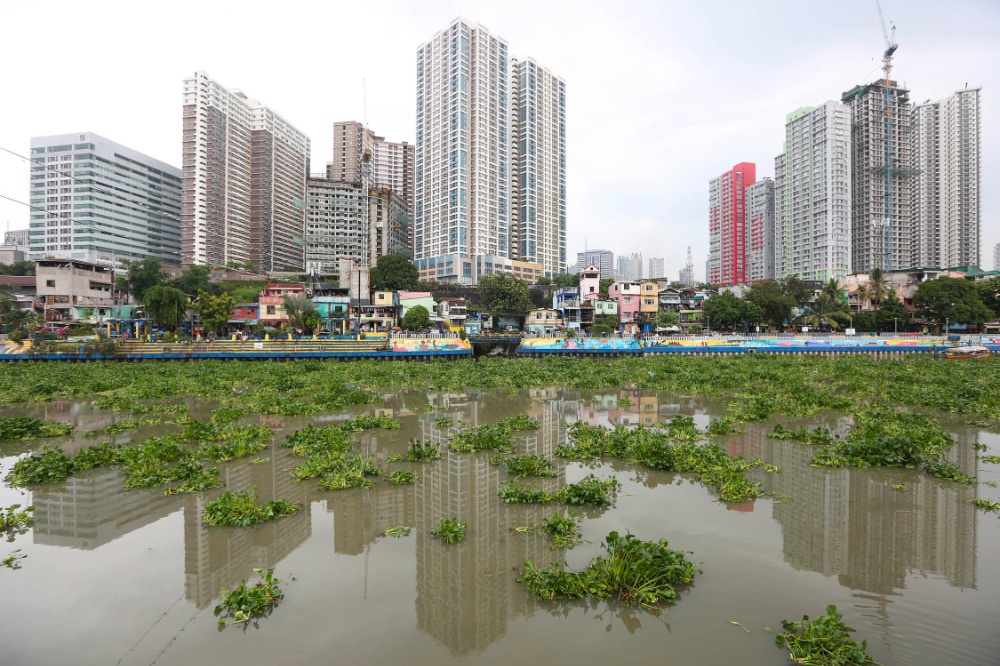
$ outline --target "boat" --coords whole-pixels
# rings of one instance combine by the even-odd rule
[[[991,351],[988,347],[976,345],[978,346],[971,346],[955,347],[945,350],[945,355],[948,360],[955,360],[978,359],[987,358],[991,355]]]

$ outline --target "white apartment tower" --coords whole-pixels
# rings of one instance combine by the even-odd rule
[[[633,253],[630,255],[620,255],[617,260],[617,279],[621,281],[630,282],[636,282],[643,279],[643,262],[641,253]]]
[[[917,171],[912,179],[911,206],[913,217],[911,229],[911,266],[944,268],[969,265],[979,266],[981,251],[981,87],[974,87],[958,91],[946,99],[915,106],[910,136],[913,165]]]
[[[665,262],[663,258],[656,258],[652,257],[648,259],[648,272],[647,277],[652,278],[661,278],[666,276],[665,267]]]
[[[994,246],[993,263],[993,270],[1000,271],[1000,243],[998,243]]]
[[[566,150],[565,81],[532,59],[513,62],[511,83],[512,111],[512,196],[513,202],[510,232],[511,239],[510,252],[512,258],[540,264],[544,275],[550,278],[566,271]]]
[[[166,263],[180,264],[181,170],[90,132],[31,138],[31,160],[30,202],[32,206],[28,250],[33,258],[54,257],[115,264],[125,260],[156,258]]]
[[[746,188],[745,204],[747,208],[746,221],[746,237],[744,245],[746,249],[746,281],[752,282],[775,279],[775,182],[766,177]]]
[[[222,265],[252,261],[258,270],[301,270],[304,266],[304,236],[306,185],[309,164],[310,142],[305,135],[272,110],[237,90],[229,90],[202,71],[184,80],[183,149],[182,261],[185,265],[198,264]]]
[[[788,115],[786,121],[785,153],[776,157],[774,195],[775,207],[774,278],[797,276],[802,280],[825,281],[831,278],[839,279],[851,273],[852,225],[851,113],[848,107],[837,102],[828,102],[817,107],[801,108]]]
[[[887,89],[882,80],[859,86],[843,94],[841,101],[851,109],[851,175],[852,241],[851,272],[867,273],[876,268],[891,270],[906,268],[910,264],[911,212],[910,181],[913,175],[910,154],[911,107],[908,90],[900,88],[894,81],[890,81]]]

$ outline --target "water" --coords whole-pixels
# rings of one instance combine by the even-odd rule
[[[836,604],[884,664],[987,664],[1000,653],[996,616],[1000,603],[1000,518],[977,510],[968,499],[1000,496],[998,489],[939,481],[908,470],[828,470],[809,467],[810,447],[766,438],[774,424],[748,424],[744,434],[722,441],[730,453],[779,465],[780,473],[752,472],[775,497],[728,507],[691,479],[617,463],[588,466],[556,459],[558,478],[539,482],[550,490],[594,472],[602,478],[615,474],[624,486],[614,509],[584,512],[583,536],[596,544],[611,530],[629,530],[644,539],[668,538],[672,547],[690,551],[702,572],[680,602],[659,616],[600,603],[560,605],[532,601],[512,570],[530,559],[541,566],[561,559],[581,568],[597,550],[586,543],[569,552],[549,550],[547,536],[511,532],[517,526],[538,522],[558,507],[504,506],[496,495],[506,475],[483,455],[450,454],[430,464],[384,463],[389,454],[402,453],[411,437],[447,442],[433,419],[449,415],[475,425],[525,413],[542,423],[538,431],[518,434],[518,453],[550,454],[566,437],[565,423],[581,419],[593,424],[652,424],[679,414],[692,414],[701,428],[725,409],[718,400],[628,392],[634,407],[618,407],[618,395],[550,389],[515,395],[404,392],[388,397],[378,410],[399,417],[402,429],[361,433],[356,447],[389,469],[410,468],[422,476],[417,484],[397,488],[380,481],[373,490],[318,491],[314,482],[294,483],[287,470],[296,463],[276,445],[258,455],[269,463],[240,461],[220,466],[228,490],[256,488],[263,500],[279,497],[304,503],[301,513],[251,529],[207,528],[200,523],[204,504],[216,494],[164,497],[157,491],[124,491],[116,470],[97,470],[35,493],[0,487],[0,505],[34,503],[36,526],[11,544],[0,543],[0,557],[18,547],[27,557],[18,571],[0,569],[0,625],[5,629],[1,664],[252,664],[381,663],[436,664],[444,662],[582,664],[661,662],[676,664],[786,664],[766,627]],[[248,576],[253,567],[273,567],[285,583],[286,600],[258,627],[217,629],[213,611],[220,589]],[[62,443],[71,452],[106,438],[84,439],[78,433],[121,418],[81,402],[66,401],[47,405],[3,409],[1,415],[30,415],[73,422],[78,435]],[[979,462],[978,440],[1000,454],[1000,437],[952,422],[953,459],[981,481],[1000,480],[1000,466]],[[277,429],[277,441],[310,421],[319,425],[347,418],[358,409],[315,417],[252,417]],[[459,545],[442,545],[428,533],[445,516],[468,522],[467,539]],[[787,428],[807,423],[845,430],[849,416],[827,415],[809,420],[781,420]],[[0,444],[3,475],[19,454],[38,444]],[[400,523],[415,528],[410,538],[378,538],[383,529]],[[215,403],[186,400],[195,418],[206,419]],[[159,434],[164,426],[151,426],[119,437],[119,441]]]

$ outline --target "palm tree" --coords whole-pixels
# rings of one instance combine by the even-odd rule
[[[869,275],[868,282],[862,286],[860,293],[863,299],[872,302],[874,306],[874,313],[876,324],[876,332],[878,332],[878,313],[882,303],[889,295],[890,287],[890,283],[888,278],[880,268],[875,268]]]
[[[820,294],[828,297],[836,303],[842,303],[846,301],[844,291],[839,285],[839,281],[835,278],[829,278],[823,285],[821,289]]]
[[[849,315],[845,310],[843,303],[825,292],[825,285],[824,292],[812,303],[808,312],[799,317],[799,322],[803,323],[816,328],[820,328],[824,325],[836,331],[844,321],[848,319]]]

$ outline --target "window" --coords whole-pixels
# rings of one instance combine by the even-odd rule
[[[272,315],[276,314],[276,306],[274,305],[268,305],[267,308],[267,314]]]
[[[46,280],[46,286],[49,287],[55,287],[55,280]]]

